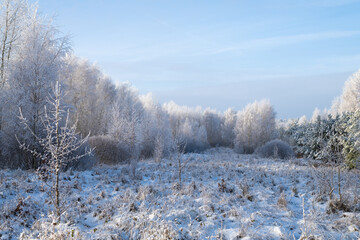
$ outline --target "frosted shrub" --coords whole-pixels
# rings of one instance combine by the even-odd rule
[[[121,146],[113,137],[106,135],[104,136],[94,136],[89,138],[89,143],[91,147],[95,148],[94,152],[100,163],[109,164],[114,164],[123,163],[127,162],[130,157],[130,155],[126,148]]]
[[[294,153],[290,145],[278,139],[276,139],[268,142],[257,150],[257,152],[260,157],[269,158],[273,158],[288,159],[294,156]]]

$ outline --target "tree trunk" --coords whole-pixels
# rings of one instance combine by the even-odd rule
[[[179,177],[178,175],[179,179],[179,183],[181,186],[182,181],[181,177],[182,171],[181,160],[181,156],[178,156],[178,160],[179,172],[178,170]]]
[[[59,196],[60,198],[59,189],[59,177],[60,171],[57,165],[56,174],[55,191],[56,198],[55,201],[56,215],[57,219],[56,220],[56,224],[60,222],[60,205]]]
[[[56,198],[56,204],[55,202],[56,208],[57,222],[60,222],[60,203],[59,182],[59,178],[61,165],[59,157],[60,153],[60,131],[59,127],[60,115],[60,94],[59,85],[57,81],[56,90],[56,98],[55,121],[56,141],[56,151],[55,153],[56,169],[55,168],[56,174],[55,190]]]
[[[339,197],[339,201],[342,202],[341,186],[341,170],[339,166],[338,168],[338,187]]]

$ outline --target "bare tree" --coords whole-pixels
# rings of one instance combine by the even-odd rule
[[[173,158],[175,161],[175,165],[177,169],[179,185],[181,186],[182,182],[182,173],[184,168],[188,161],[188,160],[183,160],[186,147],[186,142],[180,138],[178,138],[178,137],[174,139],[173,144]]]
[[[162,158],[164,154],[164,137],[160,134],[158,134],[155,139],[154,148],[154,158],[156,162],[160,163]]]
[[[79,136],[76,131],[76,124],[71,126],[69,120],[69,112],[64,110],[64,108],[61,104],[61,93],[59,84],[57,81],[54,93],[54,97],[49,98],[49,103],[52,108],[49,112],[45,109],[45,115],[42,121],[43,125],[43,129],[46,133],[45,137],[40,137],[33,132],[31,127],[29,126],[26,118],[24,117],[20,107],[20,119],[28,131],[30,131],[41,147],[41,150],[34,149],[24,143],[20,143],[20,148],[31,153],[32,155],[41,160],[43,171],[38,171],[43,179],[45,173],[52,181],[52,193],[51,195],[56,212],[56,223],[60,222],[60,219],[62,208],[60,204],[60,188],[59,190],[60,174],[61,170],[68,164],[73,161],[77,160],[92,153],[92,149],[87,149],[85,148],[82,154],[76,154],[84,145],[88,141],[88,136],[82,139]]]

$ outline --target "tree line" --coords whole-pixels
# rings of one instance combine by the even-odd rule
[[[38,13],[37,4],[31,4],[24,0],[2,0],[0,14],[0,167],[32,169],[38,169],[43,162],[27,151],[22,151],[19,143],[27,143],[28,148],[41,152],[41,147],[33,136],[46,137],[43,121],[46,117],[46,109],[50,109],[49,97],[57,85],[63,94],[62,104],[68,113],[70,122],[76,126],[78,138],[89,136],[85,147],[95,148],[93,157],[88,156],[75,166],[84,167],[96,161],[108,164],[125,163],[142,158],[152,157],[158,160],[174,152],[174,144],[180,144],[184,152],[200,152],[208,148],[221,146],[234,148],[239,153],[251,154],[271,140],[278,138],[292,145],[297,153],[305,157],[328,159],[323,151],[334,153],[341,153],[344,159],[357,159],[359,120],[357,111],[359,104],[360,74],[357,73],[346,82],[343,95],[335,101],[331,110],[327,111],[329,117],[316,117],[316,121],[309,121],[302,119],[282,121],[276,120],[276,112],[268,100],[255,101],[239,111],[229,108],[223,114],[211,109],[191,108],[170,102],[160,105],[151,94],[140,96],[137,90],[129,83],[116,84],[95,65],[73,53],[69,39],[50,23],[51,21]],[[22,123],[25,118],[28,128]]]

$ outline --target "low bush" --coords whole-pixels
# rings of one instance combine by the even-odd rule
[[[257,150],[257,154],[261,157],[268,158],[273,158],[288,159],[293,157],[294,153],[290,145],[285,142],[278,139],[276,139],[268,142],[261,147]]]
[[[97,158],[100,163],[109,164],[111,164],[128,163],[130,158],[130,154],[128,150],[125,146],[121,146],[115,139],[110,136],[106,135],[102,136],[94,136],[89,138],[89,143],[92,148],[94,148],[94,152]]]

